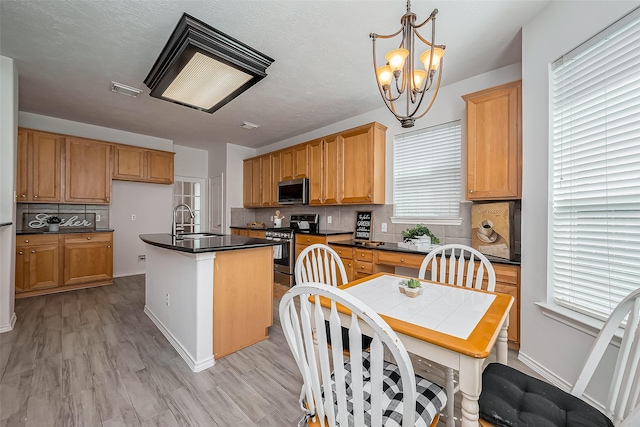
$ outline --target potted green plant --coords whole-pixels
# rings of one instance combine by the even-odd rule
[[[436,244],[440,243],[439,238],[434,235],[427,227],[421,224],[417,224],[415,227],[406,229],[401,232],[404,241],[406,242],[415,239],[419,238],[423,236],[429,237],[431,244]]]
[[[413,298],[422,293],[422,289],[420,280],[415,279],[404,279],[399,282],[398,286],[400,292],[405,294],[408,296]]]
[[[58,216],[54,215],[53,215],[48,218],[47,217],[47,222],[49,225],[49,231],[52,232],[58,232],[61,221],[61,220]]]

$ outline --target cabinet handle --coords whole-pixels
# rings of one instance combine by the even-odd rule
[[[368,196],[367,196],[370,201],[372,197],[370,193]]]
[[[308,241],[306,242],[310,242],[310,239],[309,238],[305,239]]]
[[[19,255],[23,255],[23,252],[21,251],[18,252]]]
[[[27,239],[24,240],[25,243],[29,243],[29,240]]]
[[[91,237],[89,236],[88,235],[87,240],[91,240]]]
[[[400,260],[401,263],[404,263],[405,261],[402,257]]]
[[[37,199],[39,197],[36,195],[35,194],[34,199]]]
[[[348,266],[351,267],[352,265],[353,264],[349,263]]]
[[[365,257],[365,254],[363,253],[360,255],[363,257]]]
[[[32,250],[31,253],[34,254],[35,254],[35,250]]]
[[[21,195],[22,198],[26,198],[26,195],[24,194]]]
[[[364,269],[365,267],[366,266],[361,266],[361,269]]]
[[[111,248],[111,245],[108,245],[107,248]]]
[[[469,193],[473,193],[473,189],[471,189],[470,188]]]

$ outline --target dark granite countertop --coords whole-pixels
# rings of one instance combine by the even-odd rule
[[[142,241],[148,244],[172,250],[191,253],[217,252],[220,251],[245,249],[277,245],[281,242],[270,240],[233,235],[217,235],[194,239],[175,239],[175,237],[167,233],[159,233],[157,234],[142,234],[139,236]]]
[[[2,222],[1,224],[0,222],[0,227],[2,227],[12,225],[12,222]]]
[[[336,241],[330,242],[330,245],[334,245],[352,247],[356,247],[379,250],[424,255],[426,256],[429,252],[412,250],[407,248],[399,247],[397,243],[383,242],[380,245],[376,246],[363,245],[363,244],[353,240],[347,240],[345,241]],[[521,265],[521,260],[519,253],[514,261],[490,256],[486,256],[492,263],[496,263],[512,265]]]
[[[61,228],[59,232],[54,232],[44,231],[32,231],[34,230],[26,231],[16,231],[16,235],[21,235],[42,234],[64,234],[83,233],[87,233],[110,232],[114,232],[114,229],[67,229]]]
[[[296,234],[307,234],[312,235],[327,236],[345,234],[353,234],[353,230],[327,230],[321,229],[316,232],[302,231],[296,231]],[[235,229],[259,230],[266,230],[263,228],[254,228],[243,226],[230,226],[230,228]]]

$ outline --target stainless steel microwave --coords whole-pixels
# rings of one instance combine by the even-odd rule
[[[308,205],[309,185],[308,178],[301,178],[292,180],[282,181],[278,183],[278,203],[282,205]]]

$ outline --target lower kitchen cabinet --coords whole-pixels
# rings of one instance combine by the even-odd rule
[[[113,272],[113,241],[112,232],[93,232],[95,233],[46,234],[18,235],[16,241],[15,293],[16,298],[28,297],[94,286],[112,284]]]
[[[235,228],[231,228],[231,232],[230,233],[231,235],[248,236],[249,234],[249,230],[247,229]]]
[[[314,244],[322,244],[327,245],[329,242],[334,241],[347,240],[352,238],[352,234],[326,235],[322,235],[308,234],[298,233],[295,237],[295,255],[297,260],[300,253],[307,247]]]
[[[111,282],[113,274],[113,251],[112,246],[113,242],[111,233],[84,233],[78,234],[64,235],[64,285],[74,285],[98,282],[102,283]]]
[[[15,280],[15,288],[16,294],[27,292],[39,291],[44,289],[57,288],[61,284],[60,269],[60,256],[58,235],[34,235],[32,236],[20,236],[16,240],[16,257]]]

